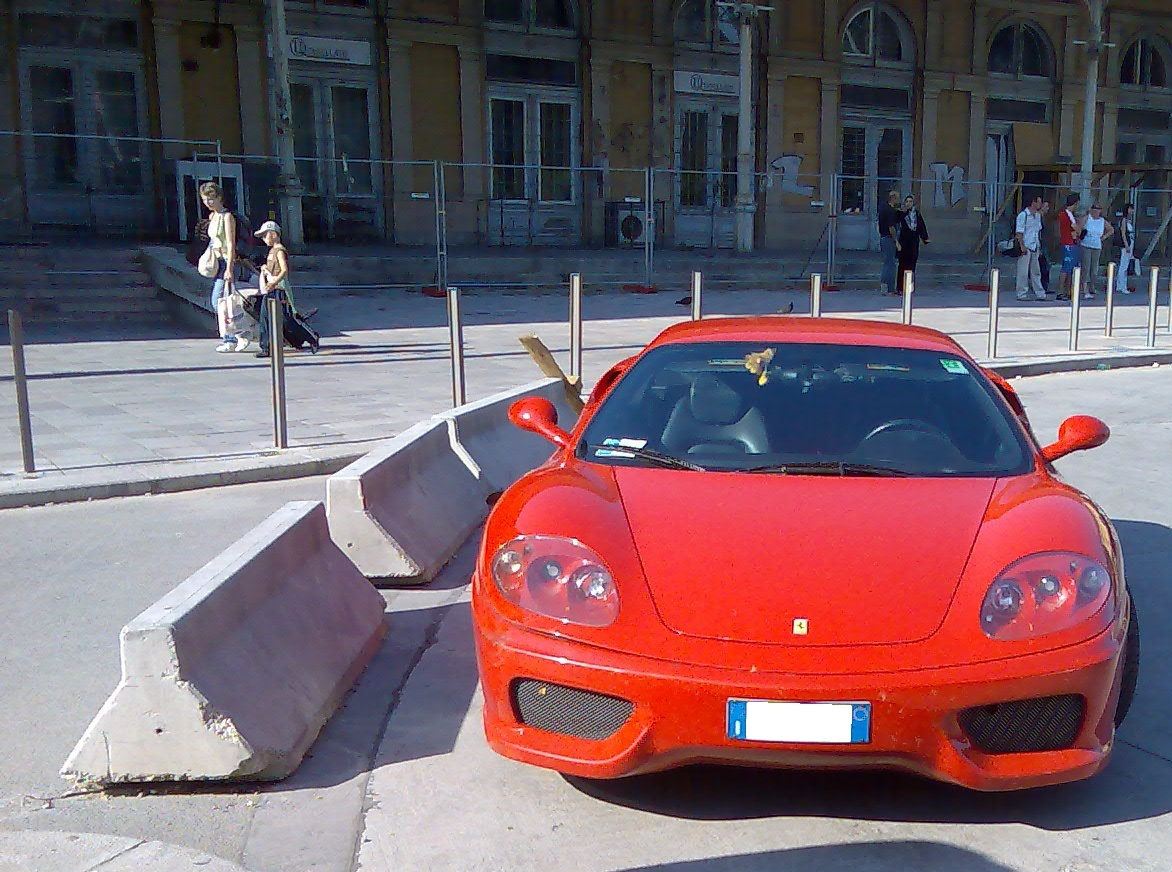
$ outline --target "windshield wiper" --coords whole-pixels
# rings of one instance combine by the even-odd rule
[[[908,477],[910,473],[895,468],[865,464],[836,461],[834,462],[795,462],[764,465],[742,469],[737,471],[751,473],[771,473],[805,475],[828,475],[870,477]]]
[[[594,458],[621,457],[627,455],[661,465],[668,468],[683,469],[694,471],[705,471],[703,467],[685,460],[645,447],[636,447],[624,445],[603,445],[601,446],[589,446],[588,450],[594,452]],[[599,455],[598,451],[609,452]]]

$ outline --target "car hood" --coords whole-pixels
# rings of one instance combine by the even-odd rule
[[[683,472],[627,467],[616,469],[616,479],[635,545],[656,608],[666,627],[683,635],[768,644],[832,645],[889,644],[925,640],[940,626],[955,592],[997,480],[970,478],[874,478]]]

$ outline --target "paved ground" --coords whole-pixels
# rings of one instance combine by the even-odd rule
[[[1167,868],[1172,747],[1162,726],[1172,718],[1172,682],[1153,666],[1170,656],[1172,504],[1158,483],[1172,439],[1172,374],[1164,368],[1049,376],[1019,381],[1040,433],[1054,432],[1061,417],[1076,410],[1102,415],[1116,434],[1102,450],[1061,461],[1062,470],[1099,499],[1117,521],[1145,621],[1146,671],[1113,768],[1086,785],[991,799],[891,776],[803,776],[700,769],[608,786],[572,781],[496,759],[482,744],[465,601],[471,545],[435,583],[423,590],[386,592],[394,633],[352,696],[292,779],[269,787],[70,795],[55,774],[67,752],[118,679],[117,629],[287,499],[322,497],[321,479],[0,512],[5,574],[0,589],[0,695],[6,710],[0,734],[0,870],[247,869],[257,872],[371,869],[546,869],[556,861],[587,870],[837,869],[1110,872]],[[292,451],[273,453],[267,367],[250,356],[216,355],[210,338],[165,325],[73,335],[32,329],[28,356],[40,476],[21,475],[8,356],[0,362],[0,496],[135,478],[187,476],[191,484],[230,480],[233,475],[306,473],[354,454],[451,404],[444,302],[412,294],[354,296],[323,292],[302,302],[318,307],[326,345],[319,356],[291,355],[288,376]],[[537,376],[515,337],[536,332],[566,362],[565,297],[551,294],[465,298],[469,400]],[[585,301],[586,382],[685,314],[680,291],[649,295],[588,295]],[[1068,309],[1049,303],[1018,304],[1005,295],[1000,357],[1051,366],[1068,360]],[[926,289],[917,295],[916,322],[952,332],[976,357],[985,357],[987,314],[977,293]],[[1102,306],[1085,309],[1078,366],[1146,353],[1146,300],[1124,299],[1115,338],[1104,338]],[[731,291],[708,295],[706,314],[806,311],[806,296],[789,292]],[[871,293],[827,294],[824,311],[897,320],[897,304]],[[1159,310],[1159,349],[1172,360],[1166,305]]]
[[[1144,666],[1135,704],[1107,772],[1082,784],[1009,795],[978,795],[902,776],[760,772],[702,767],[606,785],[565,778],[496,758],[483,742],[465,588],[474,542],[426,589],[386,591],[392,636],[297,773],[282,784],[71,795],[56,769],[118,679],[117,629],[232,541],[242,530],[290,499],[322,497],[321,478],[0,512],[0,551],[6,558],[0,593],[0,695],[6,706],[0,729],[0,866],[2,872],[59,872],[88,869],[236,872],[381,872],[385,870],[547,870],[553,866],[601,872],[622,870],[820,872],[1123,872],[1166,872],[1172,851],[1172,677],[1161,666],[1172,654],[1172,498],[1161,482],[1172,434],[1172,370],[1158,369],[1056,374],[1016,382],[1043,439],[1071,412],[1095,413],[1111,423],[1113,438],[1102,448],[1059,461],[1061,473],[1097,498],[1117,524],[1143,624]]]
[[[0,361],[0,501],[19,493],[146,478],[187,476],[199,484],[228,483],[266,469],[270,477],[331,471],[341,462],[363,454],[371,445],[452,404],[445,302],[405,291],[352,295],[335,290],[302,293],[301,305],[321,309],[315,320],[325,336],[320,354],[290,353],[287,375],[290,450],[274,451],[270,368],[250,354],[215,354],[213,340],[194,331],[160,325],[145,334],[138,329],[78,335],[51,329],[31,329],[27,354],[33,434],[39,475],[23,476],[9,354]],[[473,400],[540,376],[516,337],[537,333],[568,367],[567,302],[563,292],[542,294],[466,295],[464,304],[468,400]],[[1117,356],[1146,351],[1147,297],[1121,297],[1113,338],[1103,337],[1104,311],[1101,303],[1083,309],[1079,354],[1069,355],[1069,307],[1054,303],[1019,303],[1004,291],[998,355],[1000,363],[1030,361],[1042,365],[1072,358],[1091,368],[1099,355]],[[690,311],[677,303],[682,290],[643,295],[616,292],[585,296],[584,365],[586,383]],[[978,359],[987,355],[987,295],[930,288],[917,290],[915,322],[950,332]],[[785,291],[719,291],[705,296],[705,314],[770,313],[793,306],[796,315],[808,312],[808,295]],[[824,313],[898,320],[900,301],[858,291],[824,294]],[[1172,354],[1167,304],[1158,310],[1158,350]]]

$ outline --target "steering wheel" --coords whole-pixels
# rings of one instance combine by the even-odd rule
[[[939,438],[951,444],[951,441],[945,432],[938,427],[928,422],[919,419],[907,418],[897,418],[878,425],[862,438],[861,444],[883,433],[890,431],[905,430],[925,433]]]

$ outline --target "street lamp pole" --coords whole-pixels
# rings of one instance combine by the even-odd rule
[[[1108,0],[1084,0],[1088,14],[1088,38],[1085,42],[1088,55],[1088,64],[1085,90],[1079,197],[1085,203],[1089,201],[1094,162],[1095,144],[1095,129],[1097,109],[1097,89],[1101,56],[1106,44],[1103,40],[1103,13]]]
[[[754,218],[755,210],[753,113],[752,86],[752,45],[753,25],[759,13],[772,11],[772,7],[757,5],[751,2],[716,2],[717,10],[725,9],[739,19],[739,91],[736,210],[737,216],[736,230],[737,250],[746,253],[754,250]]]
[[[293,125],[287,47],[287,32],[284,0],[269,0],[269,32],[268,37],[272,76],[271,103],[276,152],[278,156],[279,172],[277,187],[279,193],[282,230],[285,241],[294,245],[302,245],[304,241],[302,202],[303,189],[298,178],[295,158]]]

